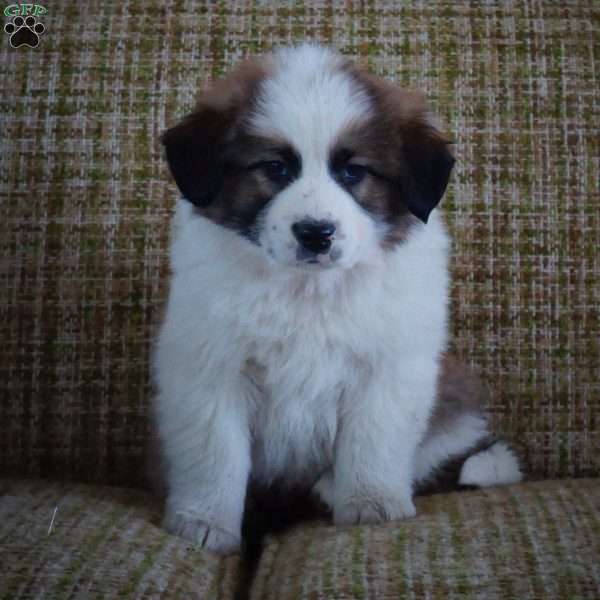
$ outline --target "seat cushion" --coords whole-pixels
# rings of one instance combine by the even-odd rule
[[[0,480],[0,597],[13,599],[24,598],[156,598],[165,597],[229,599],[233,597],[239,563],[238,556],[221,559],[165,532],[159,526],[160,506],[150,495],[140,491],[105,487],[35,481]]]
[[[536,482],[486,490],[435,495],[417,499],[418,516],[412,519],[375,526],[335,527],[318,524],[300,526],[284,534],[269,539],[259,565],[251,597],[256,600],[373,598],[378,600],[404,598],[518,600],[550,598],[567,600],[600,599],[600,479]]]

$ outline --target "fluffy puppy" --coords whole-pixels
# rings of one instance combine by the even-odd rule
[[[249,483],[267,486],[275,481],[312,490],[330,507],[336,524],[377,522],[414,516],[413,493],[449,478],[446,466],[453,465],[452,483],[490,485],[513,482],[521,478],[516,458],[505,444],[491,440],[475,389],[457,370],[442,365],[447,341],[449,240],[436,207],[444,194],[454,162],[446,139],[430,124],[422,97],[361,71],[338,54],[318,46],[306,45],[277,51],[274,55],[241,65],[204,95],[194,112],[163,135],[167,161],[181,194],[173,221],[171,255],[172,280],[166,315],[156,346],[153,368],[158,389],[154,410],[167,468],[166,528],[214,551],[225,553],[238,550],[245,497]]]

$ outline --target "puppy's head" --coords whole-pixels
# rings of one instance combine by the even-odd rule
[[[381,79],[363,72],[337,54],[315,45],[284,49],[259,61],[244,63],[205,94],[194,112],[162,136],[170,169],[182,194],[205,217],[236,232],[264,250],[265,259],[284,265],[303,269],[349,268],[401,243],[415,224],[426,221],[444,193],[454,161],[445,139],[428,123],[423,97],[401,90]]]

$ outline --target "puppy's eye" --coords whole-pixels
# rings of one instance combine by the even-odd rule
[[[285,163],[281,161],[265,161],[256,166],[271,180],[276,183],[287,183],[292,177],[291,171]]]
[[[364,178],[368,172],[368,168],[362,165],[349,163],[339,168],[337,172],[337,175],[342,184],[349,186],[359,184]]]

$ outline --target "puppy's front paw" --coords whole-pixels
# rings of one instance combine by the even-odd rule
[[[179,512],[175,512],[166,514],[163,523],[164,528],[170,532],[194,543],[210,551],[223,555],[235,553],[239,551],[241,543],[240,536],[230,532],[220,527],[194,516]]]
[[[348,500],[335,502],[333,520],[336,525],[353,524],[379,523],[406,518],[414,517],[416,514],[416,509],[410,497],[402,499],[395,499],[376,497],[354,497]]]

